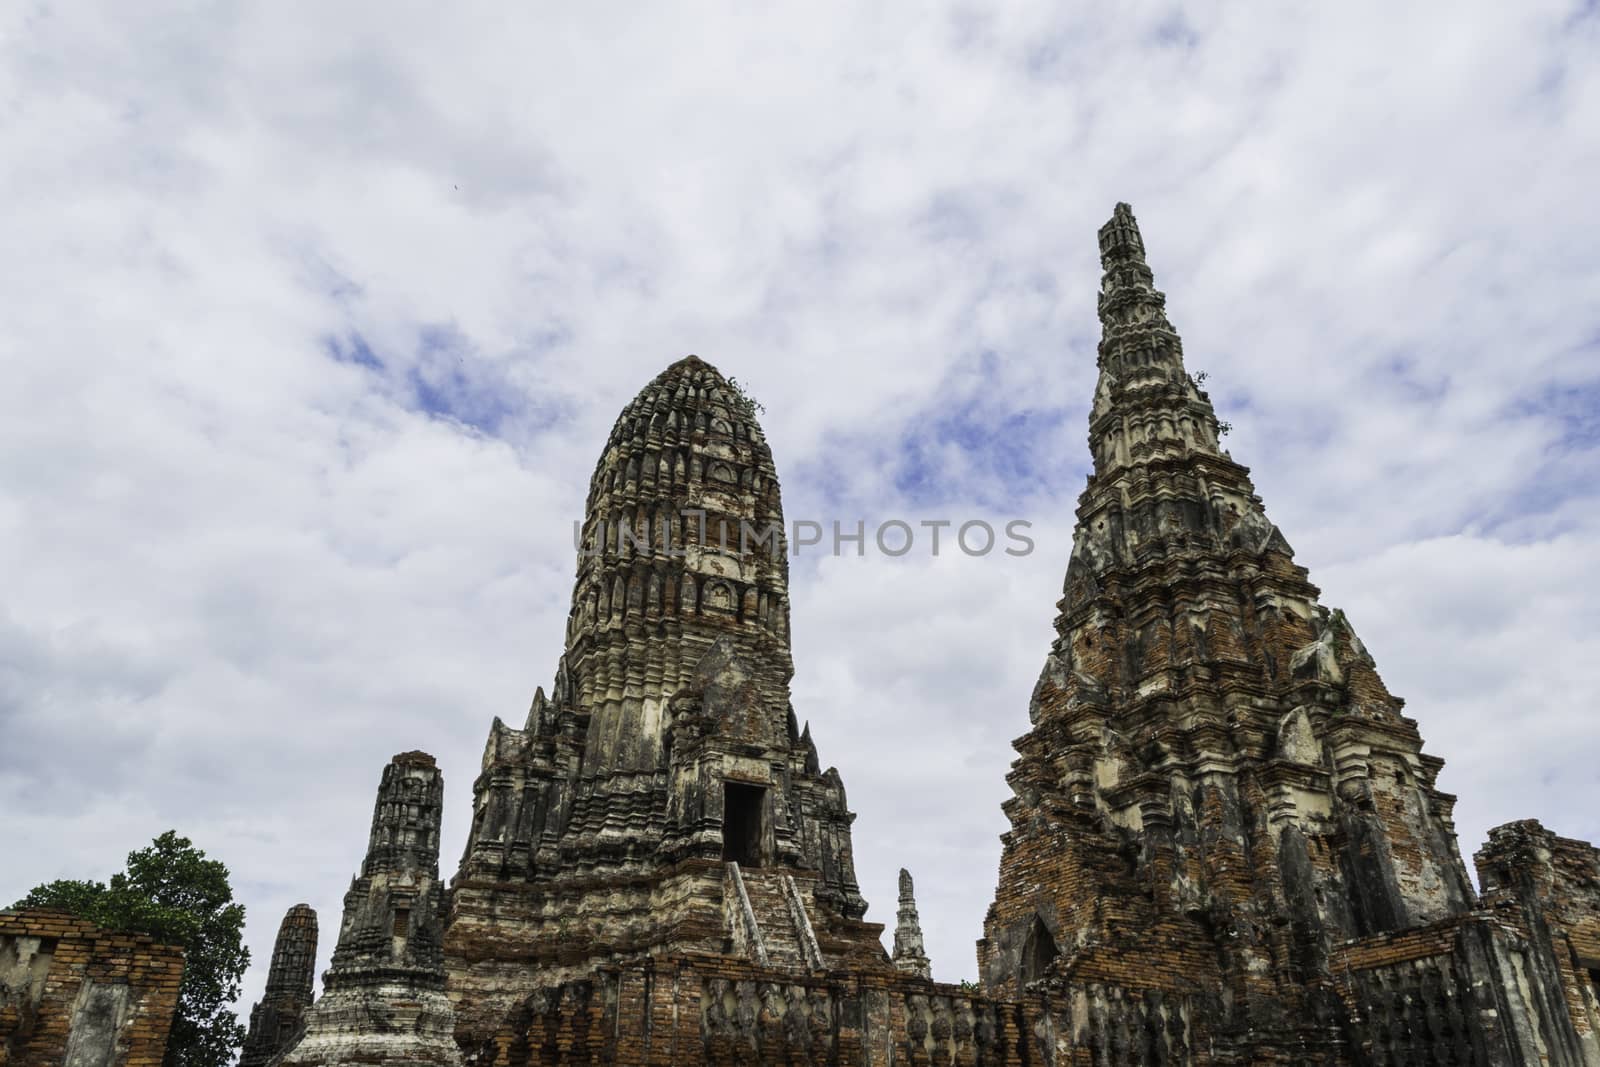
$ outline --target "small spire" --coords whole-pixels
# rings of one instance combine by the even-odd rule
[[[270,964],[267,988],[272,992],[295,996],[306,1003],[311,1002],[318,932],[317,913],[308,904],[300,903],[290,908],[281,921]]]
[[[806,773],[815,775],[820,773],[820,762],[818,752],[811,734],[809,720],[804,726],[800,739],[804,754],[804,766]]]
[[[318,929],[316,913],[309,905],[301,903],[290,908],[281,922],[275,943],[263,998],[252,1009],[247,1035],[241,1050],[240,1067],[262,1067],[291,1044],[298,1037],[303,1017],[312,1000]]]
[[[1109,271],[1113,262],[1134,261],[1143,262],[1145,258],[1145,249],[1138,226],[1130,205],[1124,202],[1120,202],[1115,205],[1113,216],[1098,232],[1103,266]]]
[[[541,686],[538,686],[534,694],[524,726],[525,731],[535,731],[539,729],[550,709],[550,702]]]
[[[915,899],[912,877],[907,869],[902,868],[899,873],[899,894],[896,929],[892,959],[894,965],[898,970],[924,978],[931,978],[931,965],[925,951]]]
[[[1151,322],[1168,328],[1162,310],[1166,298],[1154,287],[1153,274],[1146,260],[1146,249],[1131,207],[1124,201],[1115,206],[1112,218],[1099,229],[1098,237],[1103,274],[1099,299],[1099,310],[1102,324],[1107,327],[1125,326],[1131,323]]]
[[[1109,351],[1118,347],[1146,350],[1154,343],[1181,374],[1180,347],[1176,334],[1164,315],[1165,295],[1155,288],[1153,273],[1146,259],[1146,249],[1131,207],[1126,203],[1118,203],[1110,220],[1100,228],[1098,237],[1103,273],[1097,307],[1104,331],[1100,351],[1102,368]],[[1113,369],[1114,376],[1125,380],[1126,375]]]

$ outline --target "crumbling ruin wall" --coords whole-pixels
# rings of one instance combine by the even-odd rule
[[[1505,824],[1490,831],[1489,841],[1474,855],[1485,906],[1523,935],[1529,947],[1527,967],[1530,979],[1548,1000],[1547,1010],[1564,1021],[1551,1043],[1574,1064],[1600,1065],[1600,850],[1584,841],[1560,837],[1532,819]]]
[[[177,1001],[183,970],[182,949],[157,943],[147,935],[109,931],[53,908],[18,911],[0,911],[0,1067],[154,1067],[161,1062]]]
[[[969,987],[940,984],[893,972],[783,975],[728,959],[682,957],[654,959],[543,990],[526,999],[492,1038],[467,1058],[486,1067],[529,1067],[534,1064],[615,1065],[630,1067],[717,1065],[808,1067],[815,1065],[993,1067],[1095,1067],[1106,1064],[1147,1067],[1214,1063],[1195,1030],[1196,1006],[1191,998],[1089,982],[1009,1000],[987,996]]]
[[[1510,1067],[1581,1067],[1589,1063],[1574,1043],[1559,1001],[1548,996],[1548,986],[1540,979],[1536,948],[1519,930],[1490,914],[1478,912],[1425,926],[1348,942],[1336,952],[1332,966],[1335,984],[1348,1011],[1347,1024],[1351,1039],[1351,1061],[1361,1065],[1446,1063],[1483,1064]]]

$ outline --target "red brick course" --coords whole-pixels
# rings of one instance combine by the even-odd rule
[[[0,912],[0,982],[10,987],[0,990],[0,1067],[56,1067],[64,1061],[86,986],[126,986],[126,1001],[110,1039],[114,1043],[103,1063],[117,1067],[156,1067],[162,1061],[183,974],[184,955],[180,948],[159,944],[147,935],[112,932],[60,910],[33,909]],[[19,980],[7,982],[7,971]]]

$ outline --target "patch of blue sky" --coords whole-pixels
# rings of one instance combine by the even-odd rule
[[[1572,33],[1582,30],[1592,30],[1593,27],[1585,27],[1581,25],[1587,20],[1600,18],[1600,0],[1580,0],[1572,12],[1565,21],[1562,28],[1564,32]]]
[[[974,397],[963,403],[930,411],[925,418],[913,420],[898,446],[894,477],[895,488],[913,503],[943,502],[966,497],[976,503],[992,507],[1013,507],[1026,500],[1054,492],[1069,473],[1055,448],[1068,414],[1062,410],[1030,409],[1002,412]],[[944,459],[952,447],[960,453],[960,470],[950,470]]]
[[[1450,378],[1443,374],[1427,376],[1420,373],[1416,361],[1407,355],[1397,353],[1374,363],[1369,373],[1381,379],[1375,384],[1389,391],[1400,393],[1408,402],[1436,404],[1442,400],[1450,390]]]
[[[1027,49],[1024,60],[1024,67],[1029,77],[1039,80],[1052,80],[1058,78],[1065,65],[1065,50],[1059,41],[1044,41],[1033,45]]]
[[[514,428],[521,432],[547,430],[571,419],[574,407],[570,399],[548,391],[535,396],[509,378],[504,362],[483,358],[468,338],[452,324],[426,325],[418,331],[417,359],[405,378],[417,409],[432,417],[451,421],[490,436],[505,436]],[[567,336],[560,327],[531,338],[535,351],[562,343]]]
[[[815,495],[818,504],[827,509],[836,510],[853,500],[851,471],[863,463],[881,463],[884,457],[871,446],[864,449],[858,439],[829,435],[820,448],[813,456],[801,458],[793,464],[793,484],[806,486],[807,495]],[[785,503],[792,509],[793,504],[791,500]]]
[[[500,436],[513,420],[523,428],[542,429],[557,425],[570,416],[570,404],[555,396],[533,403],[523,390],[509,382],[500,363],[482,359],[466,337],[452,325],[431,325],[420,328],[414,358],[380,356],[358,330],[323,338],[324,350],[333,361],[363,368],[393,382],[388,388],[398,388],[397,400],[405,407],[438,419],[453,422],[489,436]]]
[[[429,369],[420,366],[411,368],[407,380],[413,392],[417,408],[432,417],[458,423],[494,437],[506,419],[516,413],[517,406],[496,390],[483,388],[468,375],[457,368]]]
[[[1265,429],[1270,421],[1255,400],[1247,385],[1242,383],[1219,383],[1216,378],[1209,377],[1198,385],[1205,391],[1211,402],[1215,416],[1221,426],[1253,431]],[[1308,448],[1320,448],[1332,440],[1336,432],[1337,416],[1329,413],[1321,417],[1314,416],[1296,425],[1295,434],[1297,442]],[[1224,437],[1222,443],[1224,450],[1229,447],[1228,438]]]
[[[1151,34],[1152,41],[1158,45],[1193,50],[1200,42],[1200,36],[1180,11],[1174,10],[1158,23]]]
[[[946,190],[935,194],[917,222],[917,227],[927,239],[937,242],[953,241],[975,243],[985,234],[981,209],[973,192],[961,190]]]
[[[352,364],[380,372],[384,369],[384,365],[359,332],[351,331],[346,337],[330,336],[324,338],[324,348],[328,355],[337,362]]]
[[[1600,461],[1600,381],[1573,385],[1553,385],[1511,406],[1506,413],[1511,417],[1542,419],[1554,432],[1540,462],[1512,492],[1501,497],[1474,518],[1476,527],[1511,541],[1545,540],[1571,529],[1575,522],[1569,506],[1578,501],[1600,497],[1594,470]]]
[[[337,304],[348,305],[365,292],[361,285],[338,268],[317,248],[304,246],[297,249],[293,260],[301,283]]]
[[[1549,387],[1530,409],[1560,423],[1561,431],[1557,448],[1562,451],[1591,449],[1600,446],[1600,381],[1574,385]]]
[[[519,414],[523,407],[522,398],[499,381],[486,381],[480,378],[476,367],[468,368],[465,355],[453,366],[447,361],[434,360],[420,363],[410,369],[406,378],[418,409],[431,417],[457,423],[489,436],[497,436],[506,422]]]

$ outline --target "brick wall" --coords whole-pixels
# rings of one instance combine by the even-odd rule
[[[1560,1003],[1553,1011],[1564,1015],[1571,1032],[1553,1036],[1553,1043],[1566,1046],[1572,1061],[1600,1065],[1600,850],[1586,842],[1558,836],[1533,819],[1505,824],[1492,830],[1487,844],[1474,856],[1483,892],[1483,904],[1520,932],[1531,946],[1534,979]]]
[[[61,911],[41,910],[0,911],[0,1067],[156,1067],[163,1057],[183,972],[183,954],[180,948],[158,944],[146,935],[111,932]]]

